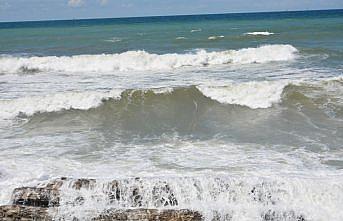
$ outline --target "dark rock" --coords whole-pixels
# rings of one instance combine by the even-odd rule
[[[49,216],[47,208],[34,207],[30,207],[15,205],[9,205],[7,206],[0,206],[0,220],[3,221],[12,221],[16,220],[27,221],[34,221],[38,220],[43,221],[50,221],[53,219]]]
[[[178,202],[174,194],[174,193],[170,187],[166,182],[161,182],[157,184],[159,185],[154,186],[152,191],[153,199],[156,205],[155,205],[156,207],[163,206],[177,206],[178,204]]]
[[[107,210],[101,215],[92,219],[92,221],[122,221],[126,220],[137,221],[141,220],[150,221],[199,221],[203,219],[200,213],[195,211],[187,210],[167,210],[145,209],[140,209],[118,210],[112,209],[114,210]],[[47,208],[33,207],[22,206],[16,205],[12,205],[8,206],[0,206],[0,221],[11,221],[15,220],[28,221],[50,221],[55,220],[49,214]],[[72,220],[77,221],[78,219],[74,217]]]
[[[119,221],[129,220],[134,221],[138,220],[153,221],[199,221],[204,220],[202,216],[199,212],[188,210],[166,210],[146,209],[132,209],[128,210],[108,210],[103,214],[96,218],[91,219],[94,221],[110,221],[114,220]]]
[[[129,203],[131,207],[142,207],[146,206],[147,202],[144,202],[143,195],[143,189],[146,191],[151,191],[155,208],[156,207],[169,206],[177,206],[178,202],[172,188],[165,182],[158,182],[150,189],[146,190],[142,181],[138,178],[119,181],[115,180],[103,185],[102,190],[108,197],[110,203],[115,203],[123,200]],[[62,185],[67,185],[71,188],[77,190],[85,189],[89,190],[94,189],[97,183],[95,179],[76,179],[60,178],[62,179],[57,179],[50,182],[43,187],[24,187],[15,189],[12,195],[13,204],[20,205],[42,207],[52,207],[59,206],[60,196],[59,192]],[[75,205],[79,205],[83,203],[84,200],[82,196],[78,196],[74,201]]]
[[[48,187],[41,188],[33,187],[32,188],[28,187],[24,187],[22,188],[16,188],[13,192],[12,199],[12,203],[15,205],[36,206],[34,207],[51,207],[58,206],[59,204],[59,193],[58,189],[52,189]]]
[[[93,189],[96,183],[96,180],[94,179],[78,179],[76,180],[72,182],[71,181],[72,187],[73,188],[77,190],[80,190],[82,188],[89,189]]]
[[[119,201],[120,199],[120,190],[118,181],[113,181],[109,183],[108,183],[106,187],[104,188],[105,192],[109,197],[111,203],[113,203],[115,201]]]
[[[70,181],[71,188],[78,190],[82,188],[88,189],[93,188],[96,181],[92,179],[79,179],[73,180],[63,177],[62,178],[53,180],[42,187],[23,187],[14,189],[12,196],[12,203],[15,205],[19,205],[39,207],[54,207],[59,206],[60,194],[59,192],[61,187],[67,182],[65,181]],[[78,198],[77,203],[79,204],[82,200]]]

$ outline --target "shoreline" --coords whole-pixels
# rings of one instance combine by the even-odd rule
[[[143,192],[140,190],[142,183],[140,178],[132,178],[136,184],[129,189],[129,201],[131,204],[126,207],[115,207],[116,203],[126,200],[122,193],[125,192],[123,184],[129,182],[128,180],[114,180],[108,183],[102,189],[108,198],[109,205],[113,208],[105,209],[99,213],[94,212],[92,217],[89,216],[81,218],[69,213],[68,217],[64,217],[58,214],[60,202],[64,200],[60,190],[67,186],[77,192],[82,192],[95,189],[97,182],[95,179],[71,179],[63,177],[51,181],[44,186],[24,187],[17,188],[12,192],[12,205],[4,205],[0,206],[0,220],[64,220],[65,218],[75,220],[82,220],[87,219],[96,221],[101,220],[155,220],[165,221],[169,220],[178,221],[200,221],[209,219],[202,211],[190,208],[183,208],[179,206],[178,199],[170,185],[166,181],[151,187],[151,192],[155,201],[156,208],[148,208],[143,205]],[[273,210],[271,206],[269,210],[263,211],[260,215],[261,219],[265,221],[279,221],[284,220],[305,221],[304,216],[293,211],[279,211]],[[263,193],[263,186],[256,186],[247,193],[255,203],[269,204],[274,205],[270,192]],[[210,220],[231,220],[233,214],[214,211]],[[69,206],[76,207],[82,205],[86,200],[81,196],[77,196],[73,200],[68,202]],[[96,204],[96,194],[93,202]]]

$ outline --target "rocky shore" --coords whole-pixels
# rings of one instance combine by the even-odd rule
[[[174,221],[198,221],[206,219],[200,211],[180,208],[178,205],[178,200],[170,186],[165,182],[161,182],[151,187],[152,198],[154,206],[159,209],[144,208],[144,203],[141,190],[142,183],[140,178],[135,178],[129,182],[135,184],[128,187],[124,185],[125,181],[119,181],[115,180],[102,185],[102,189],[109,202],[114,205],[122,200],[124,201],[122,192],[129,193],[129,199],[125,199],[129,203],[128,208],[111,208],[94,215],[94,217],[88,217],[89,220],[97,221],[118,220],[118,221],[125,220],[165,221],[169,220]],[[27,221],[40,220],[71,220],[75,221],[80,220],[76,217],[68,217],[68,218],[57,216],[60,206],[62,198],[61,189],[66,185],[77,192],[91,190],[97,185],[97,181],[93,179],[79,179],[59,178],[45,184],[33,187],[24,187],[16,188],[13,192],[11,205],[0,206],[0,220],[4,221],[19,220]],[[292,211],[276,212],[271,209],[261,213],[261,220],[266,221],[305,221],[305,217]],[[253,188],[249,194],[255,202],[265,203],[273,205],[274,203],[269,193],[262,193],[259,186]],[[73,206],[79,206],[83,204],[85,200],[82,196],[76,196],[67,204]],[[223,215],[218,213],[212,217],[212,221],[226,220],[228,221],[232,219],[231,213]],[[94,198],[95,203],[97,198]]]

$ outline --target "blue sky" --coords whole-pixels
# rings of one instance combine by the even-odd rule
[[[343,0],[0,0],[0,21],[44,20],[57,19],[99,18],[106,17],[127,17],[138,16],[161,15],[190,14],[217,13],[243,12],[293,10],[326,9],[343,8]]]

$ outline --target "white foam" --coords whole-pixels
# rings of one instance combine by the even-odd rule
[[[265,31],[266,32],[250,32],[243,34],[246,35],[256,35],[254,36],[260,35],[265,36],[274,35],[274,33]]]
[[[153,54],[143,51],[129,51],[124,53],[118,54],[85,55],[56,57],[57,56],[39,57],[0,57],[0,73],[18,73],[24,70],[29,71],[46,71],[69,72],[103,72],[124,71],[171,70],[185,66],[198,67],[210,65],[237,64],[262,63],[274,61],[288,61],[296,58],[297,49],[290,45],[284,45],[267,45],[255,48],[248,48],[237,50],[231,50],[215,52],[208,52],[204,50],[198,50],[197,52],[182,54]]]
[[[201,29],[193,29],[190,31],[191,33],[196,32],[201,32],[203,30]]]
[[[274,81],[276,82],[266,81],[258,82],[252,81],[254,82],[249,82],[236,84],[232,84],[224,86],[207,86],[201,85],[197,87],[205,96],[224,104],[235,104],[239,105],[246,106],[253,109],[262,108],[270,108],[273,104],[281,102],[281,97],[284,87],[289,83],[285,81]]]
[[[226,37],[222,35],[220,36],[212,36],[208,37],[208,40],[216,40]]]
[[[112,90],[108,92],[71,92],[61,93],[50,95],[29,97],[25,97],[12,100],[0,100],[0,119],[11,119],[21,114],[28,116],[41,112],[54,112],[62,110],[74,109],[85,110],[96,107],[102,104],[103,101],[112,98],[118,99],[122,91],[120,90]]]
[[[174,88],[170,87],[163,87],[159,88],[155,88],[151,90],[155,93],[153,94],[171,94],[174,90]]]
[[[258,177],[243,177],[239,178],[234,176],[218,178],[208,175],[200,177],[186,177],[156,178],[142,179],[138,181],[134,179],[130,179],[120,182],[120,192],[121,200],[113,203],[109,202],[106,187],[108,182],[103,181],[95,184],[93,189],[87,189],[75,190],[69,187],[73,185],[63,185],[61,191],[60,211],[56,216],[60,219],[68,218],[75,216],[81,220],[85,220],[100,213],[109,208],[128,208],[132,207],[132,201],[131,197],[133,188],[139,188],[140,198],[140,202],[144,208],[155,208],[160,209],[165,207],[158,204],[159,200],[163,202],[171,196],[171,193],[163,190],[161,186],[168,184],[173,194],[177,198],[178,204],[177,208],[186,208],[201,212],[204,216],[205,220],[213,220],[216,213],[223,221],[226,216],[233,216],[231,220],[235,221],[246,220],[260,220],[262,214],[271,210],[279,213],[280,219],[276,220],[297,220],[297,216],[301,215],[310,220],[341,220],[343,213],[340,209],[342,183],[335,183],[331,180],[312,180],[277,177],[267,179]],[[77,205],[70,203],[81,197],[84,201],[83,205]],[[158,188],[159,192],[154,195],[153,188]],[[173,208],[168,205],[167,208]]]
[[[176,37],[176,40],[182,40],[187,38],[185,37],[179,36],[181,37]]]

